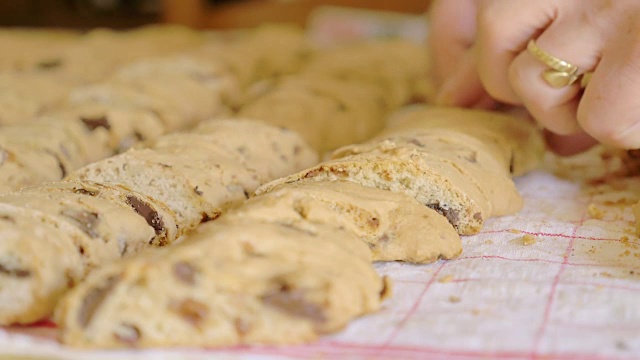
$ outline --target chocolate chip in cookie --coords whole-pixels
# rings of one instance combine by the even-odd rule
[[[281,311],[296,317],[304,317],[316,322],[323,322],[327,319],[321,306],[308,301],[305,297],[305,291],[301,289],[292,289],[288,284],[283,284],[276,290],[263,296],[262,299],[264,303]]]
[[[110,293],[120,280],[120,276],[112,276],[107,278],[105,282],[100,286],[92,288],[86,295],[78,313],[78,322],[82,328],[87,328],[96,312],[105,300],[106,296]]]
[[[146,202],[133,195],[127,195],[127,203],[140,215],[144,218],[147,222],[155,231],[156,235],[159,235],[163,233],[165,229],[163,220],[155,210]]]
[[[111,130],[111,126],[106,116],[100,116],[98,117],[81,117],[80,119],[90,131],[94,131],[96,129],[101,127],[107,130]]]

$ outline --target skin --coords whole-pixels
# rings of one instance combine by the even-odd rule
[[[640,0],[435,0],[431,10],[431,46],[434,62],[433,67],[438,89],[437,101],[444,105],[484,108],[494,108],[499,103],[525,108],[547,131],[547,139],[552,150],[567,155],[583,151],[598,142],[617,147],[629,149],[640,148]],[[548,85],[540,75],[549,68],[525,50],[529,39],[535,39],[540,48],[557,57],[578,66],[581,72],[594,71],[593,77],[586,89],[581,90],[578,84],[556,89]]]

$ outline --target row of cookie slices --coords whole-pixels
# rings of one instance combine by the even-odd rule
[[[167,170],[166,166],[158,165],[154,166],[149,164],[148,156],[156,156],[144,150],[137,150],[126,153],[119,157],[109,159],[89,166],[81,171],[88,171],[89,179],[93,176],[112,183],[129,182],[126,186],[131,186],[154,199],[161,199],[172,204],[171,210],[175,213],[181,226],[178,233],[183,234],[201,221],[212,218],[218,215],[224,206],[210,208],[203,212],[200,197],[206,193],[196,186],[192,188],[181,186],[187,190],[175,192],[167,188],[157,187],[156,177],[168,179],[169,188],[181,187],[171,181],[174,170]],[[336,128],[334,123],[328,122],[323,118],[317,118],[313,121],[319,123],[313,126],[309,118],[294,118],[314,128],[328,128],[333,130],[333,134],[340,135],[343,128],[349,128],[349,121],[358,122],[360,127],[367,128],[369,119],[376,121],[376,116],[382,116],[371,111],[371,102],[366,91],[361,93],[357,92],[349,93],[342,91],[343,97],[331,95],[331,89],[337,89],[349,85],[339,80],[329,78],[323,82],[318,79],[314,81],[305,80],[301,78],[296,81],[290,79],[282,82],[289,84],[300,90],[305,91],[301,84],[317,88],[321,95],[315,95],[320,99],[329,99],[340,106],[333,107],[341,111],[349,111],[353,116],[341,117],[340,127]],[[200,161],[197,148],[189,150],[192,140],[187,136],[176,134],[161,139],[155,146],[163,146],[167,149],[186,149],[182,154],[178,154],[187,168],[194,168],[193,172],[188,172],[196,180],[206,181],[211,174],[203,170],[208,166],[207,162]],[[225,188],[206,192],[209,203],[220,204],[234,204],[227,197],[229,190],[236,196],[245,191],[240,187]],[[123,73],[127,76],[137,76],[141,74],[147,78],[153,78],[158,72],[147,62],[145,66],[131,67]],[[225,176],[232,177],[241,175],[243,170],[238,170],[232,162],[218,168]],[[111,127],[110,123],[104,124],[105,120],[100,117],[95,117],[89,122],[98,129]],[[275,160],[263,159],[265,166],[271,166],[279,161],[290,161],[285,154],[279,154]],[[167,227],[153,228],[165,238],[171,238],[157,242],[162,244],[170,242],[173,236],[165,234]],[[276,172],[267,177],[256,177],[254,186],[284,174]],[[106,258],[98,261],[89,262],[91,267],[96,266],[114,257],[115,252],[108,252]],[[30,321],[43,314],[39,313],[25,320],[19,317],[6,322],[23,322]],[[55,296],[49,297],[42,295],[43,302],[49,305],[55,303]],[[319,132],[330,139],[334,137],[326,129]],[[279,151],[279,144],[275,142],[270,145],[275,151]],[[115,95],[115,91],[113,96],[127,97],[128,93],[124,91]],[[165,63],[161,61],[153,63],[161,69]],[[152,169],[151,174],[155,173],[155,177],[147,175],[146,168]],[[188,66],[177,66],[178,70],[186,69],[193,70]],[[207,139],[211,143],[216,143],[215,137]],[[244,146],[239,145],[237,151],[244,151]],[[120,244],[119,249],[122,254],[124,245]],[[107,104],[120,103],[116,101],[107,101]],[[104,171],[105,167],[111,168],[112,172]],[[43,311],[47,312],[47,306],[42,306]],[[124,248],[137,249],[131,245]],[[327,113],[328,117],[332,117],[334,113]],[[350,142],[350,138],[346,138],[343,142]],[[352,84],[352,89],[356,88],[357,84]],[[207,79],[203,75],[199,79]],[[82,247],[82,252],[88,251]],[[111,98],[106,96],[97,98]],[[339,105],[341,101],[346,105]],[[86,218],[85,222],[93,218]],[[173,62],[170,66],[176,67]],[[245,133],[251,133],[250,129]],[[47,271],[46,265],[43,271]],[[61,291],[65,289],[55,288]]]
[[[311,60],[301,75],[279,80],[265,81],[253,87],[245,97],[236,79],[242,84],[295,71],[308,53],[308,47],[301,34],[286,28],[263,29],[230,42],[226,47],[213,43],[181,56],[146,60],[126,66],[104,83],[82,87],[73,91],[69,97],[66,108],[41,117],[33,124],[0,128],[0,175],[0,190],[6,191],[47,181],[58,180],[77,167],[119,152],[139,140],[152,139],[163,133],[186,127],[225,111],[225,107],[240,108],[239,116],[253,118],[298,131],[315,148],[321,152],[369,138],[383,127],[384,114],[399,103],[406,103],[416,96],[416,79],[422,79],[426,61],[421,60],[401,71],[375,71],[376,64],[395,63],[404,58],[425,59],[424,50],[419,46],[402,41],[383,41],[327,51],[322,62]],[[355,72],[362,67],[370,68],[372,75],[343,80],[347,68]],[[334,67],[332,58],[340,59],[351,53],[360,54],[359,61]],[[273,38],[280,42],[277,47],[267,48],[265,44],[274,43]],[[253,49],[252,56],[241,57],[247,49]],[[381,56],[396,48],[395,56]]]
[[[0,192],[48,181],[60,180],[69,172],[88,163],[102,159],[124,150],[137,141],[153,139],[161,134],[190,127],[200,121],[227,113],[227,108],[237,106],[241,92],[237,79],[245,74],[235,71],[227,62],[232,60],[233,49],[255,49],[244,61],[250,65],[251,76],[269,76],[294,71],[296,65],[279,63],[277,59],[285,53],[292,57],[308,48],[302,34],[286,28],[267,28],[246,34],[223,48],[212,42],[189,53],[167,57],[146,59],[125,66],[102,83],[74,88],[66,98],[64,105],[37,118],[31,123],[0,127]],[[271,38],[282,38],[281,33],[289,34],[286,47],[267,49],[256,45]]]
[[[28,323],[47,317],[62,294],[79,281],[92,269],[124,256],[128,256],[148,247],[168,245],[189,232],[201,223],[217,218],[224,210],[242,203],[260,184],[316,163],[318,157],[295,132],[258,123],[234,119],[205,122],[189,133],[168,135],[149,148],[130,150],[124,153],[89,165],[70,174],[67,181],[48,183],[0,196],[0,232],[3,239],[0,249],[0,320],[3,324]]]
[[[399,115],[393,128],[370,142],[337,150],[332,160],[261,186],[254,197],[213,222],[202,225],[194,234],[178,244],[159,252],[155,251],[107,265],[95,271],[61,300],[55,315],[63,343],[83,347],[125,347],[226,346],[242,344],[290,344],[310,341],[322,334],[338,331],[356,317],[378,310],[384,298],[390,295],[389,280],[378,277],[370,263],[374,261],[404,261],[422,263],[455,258],[462,250],[459,235],[478,232],[485,218],[517,212],[523,203],[513,184],[510,174],[521,174],[539,165],[543,149],[541,137],[534,126],[509,116],[465,110],[418,107]],[[503,187],[496,195],[494,182]],[[490,121],[488,126],[473,125]]]
[[[32,30],[0,29],[0,48],[11,50],[0,52],[0,124],[21,124],[44,112],[62,104],[71,90],[76,87],[105,80],[117,69],[127,64],[147,57],[166,56],[198,47],[207,42],[202,34],[188,29],[172,26],[149,26],[123,32],[104,29],[93,30],[83,34],[79,32],[54,30]]]

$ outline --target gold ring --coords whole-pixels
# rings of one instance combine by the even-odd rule
[[[545,81],[554,88],[560,88],[574,84],[576,81],[580,80],[580,85],[583,89],[587,85],[593,73],[589,72],[583,74],[579,74],[580,69],[576,66],[566,61],[560,59],[550,54],[538,47],[533,39],[528,42],[527,49],[530,54],[543,63],[551,68],[551,69],[544,71],[542,75]]]

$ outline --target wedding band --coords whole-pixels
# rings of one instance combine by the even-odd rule
[[[551,68],[543,72],[542,76],[549,85],[555,88],[562,88],[573,84],[580,79],[580,85],[583,89],[588,83],[592,74],[591,72],[579,74],[579,68],[572,64],[556,57],[539,48],[532,38],[527,45],[527,49],[529,53],[544,64]]]

